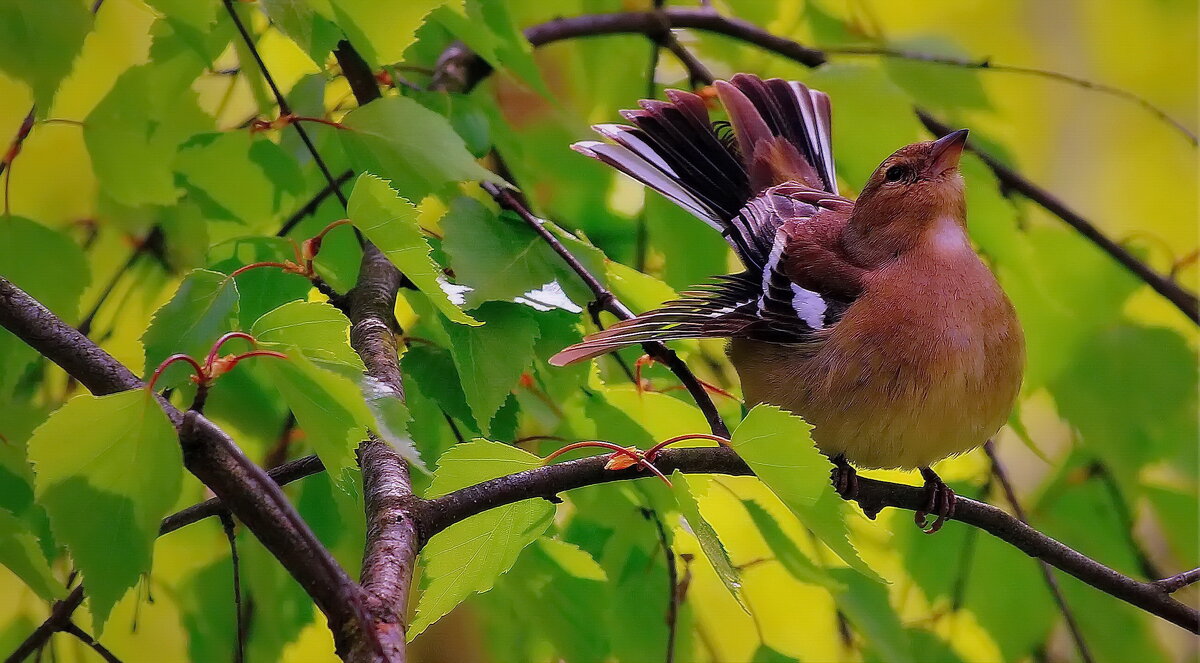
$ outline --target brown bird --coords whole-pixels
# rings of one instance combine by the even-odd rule
[[[1014,309],[990,271],[972,249],[966,232],[964,186],[957,167],[968,131],[959,130],[935,141],[907,145],[886,158],[869,178],[856,201],[838,195],[830,137],[831,116],[829,96],[798,83],[740,74],[714,85],[729,121],[712,123],[703,98],[687,92],[668,90],[669,101],[642,100],[640,109],[621,112],[634,126],[606,124],[594,128],[613,143],[586,140],[572,147],[646,184],[722,233],[746,269],[739,273],[719,276],[655,310],[616,324],[562,351],[550,360],[557,366],[591,358],[631,344],[690,338],[729,337],[728,354],[740,377],[747,403],[773,403],[811,422],[815,444],[834,461],[833,481],[840,494],[852,498],[858,484],[854,467],[920,469],[929,503],[915,518],[924,529],[928,511],[938,516],[926,531],[936,531],[954,511],[955,495],[929,467],[937,461],[979,447],[1004,424],[1018,394],[1024,366],[1024,339]]]

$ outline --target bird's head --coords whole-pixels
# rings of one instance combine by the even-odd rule
[[[924,232],[942,220],[952,219],[965,224],[965,203],[963,181],[957,169],[968,131],[962,128],[937,140],[911,144],[901,148],[885,159],[869,178],[856,202],[850,229],[865,245],[871,245],[874,254],[880,252],[895,253],[903,250],[918,240]]]

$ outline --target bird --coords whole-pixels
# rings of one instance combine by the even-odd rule
[[[580,141],[571,148],[645,184],[721,233],[741,263],[741,272],[714,276],[658,308],[610,326],[555,354],[549,362],[559,367],[644,342],[705,338],[728,338],[727,354],[739,377],[747,405],[769,403],[804,418],[811,425],[814,444],[834,463],[831,477],[835,490],[848,500],[857,494],[857,468],[920,470],[925,508],[916,511],[916,525],[931,534],[953,515],[957,497],[930,466],[984,444],[1005,424],[1020,390],[1025,361],[1025,340],[1016,312],[999,283],[971,245],[966,224],[965,186],[958,167],[968,130],[898,148],[875,169],[854,199],[839,195],[831,142],[832,115],[830,97],[799,82],[739,73],[710,87],[728,119],[713,121],[703,95],[667,89],[666,100],[641,100],[637,109],[620,111],[627,124],[598,124],[592,128],[607,140]]]

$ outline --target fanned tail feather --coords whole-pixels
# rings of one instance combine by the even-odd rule
[[[611,142],[583,141],[572,146],[574,150],[603,162],[650,187],[720,232],[731,245],[748,271],[718,278],[655,310],[612,326],[557,354],[550,362],[559,365],[585,360],[630,344],[678,339],[746,335],[753,331],[756,337],[797,337],[785,315],[775,315],[772,300],[803,295],[785,291],[776,270],[780,205],[806,205],[814,210],[825,197],[838,198],[830,141],[830,104],[827,96],[798,83],[739,74],[713,85],[727,114],[732,136],[722,134],[723,122],[713,123],[704,99],[687,91],[667,90],[668,101],[642,100],[638,109],[620,113],[632,125],[600,124],[593,128]],[[767,194],[772,205],[752,204],[766,189],[787,183],[787,195]]]

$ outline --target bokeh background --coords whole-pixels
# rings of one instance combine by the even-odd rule
[[[739,72],[798,79],[833,95],[835,152],[845,191],[855,192],[880,159],[903,144],[927,137],[910,109],[916,103],[972,137],[1191,292],[1198,291],[1197,147],[1175,128],[1126,99],[1040,76],[835,52],[840,46],[879,46],[1067,74],[1135,93],[1197,131],[1197,4],[1190,0],[1011,2],[936,0],[915,4],[872,0],[714,1],[715,9],[833,53],[816,71],[729,38],[685,30],[676,36],[720,78]],[[1030,366],[1018,413],[996,444],[1034,526],[1137,578],[1193,568],[1200,557],[1197,526],[1196,329],[1183,315],[1055,217],[1020,197],[1008,198],[978,159],[966,157],[971,234],[1016,303],[1028,336]],[[822,557],[796,524],[752,479],[727,479],[703,504],[743,573],[754,618],[735,605],[686,532],[676,532],[676,552],[692,554],[679,660],[749,661],[762,643],[795,660],[1072,661],[1078,658],[1032,560],[983,534],[953,524],[936,537],[922,537],[904,512],[851,521],[859,551],[891,584],[861,592],[867,604],[848,608],[824,588],[800,582],[779,564],[734,495],[762,500],[811,557]],[[437,93],[408,92],[430,107],[454,105],[459,130],[472,148],[494,144],[539,213],[587,236],[613,260],[650,274],[675,290],[734,267],[723,243],[698,222],[566,148],[595,122],[618,121],[617,110],[688,82],[682,66],[665,50],[648,80],[654,47],[641,36],[607,36],[553,44],[532,54],[548,96],[525,79],[500,71],[468,97],[439,102]],[[576,578],[557,594],[512,579],[539,577],[545,563],[529,552],[493,592],[472,599],[416,640],[415,661],[554,660],[565,651],[537,620],[573,637],[609,638],[615,645],[576,644],[579,661],[602,652],[632,662],[662,631],[661,614],[644,606],[662,598],[661,562],[646,560],[645,581],[615,588]],[[102,638],[125,662],[227,660],[228,644],[228,553],[217,523],[207,521],[159,540],[151,578],[119,604]],[[149,227],[171,211],[115,205],[100,188],[79,127],[67,121],[36,126],[8,176],[6,208],[86,245],[91,279],[79,309],[87,312]],[[124,71],[147,60],[168,3],[106,0],[47,117],[78,122],[87,116]],[[1198,654],[1194,637],[1066,577],[1063,586],[1097,661],[1190,661]],[[263,617],[251,660],[336,661],[322,619],[273,562],[243,535],[244,558]],[[141,336],[154,310],[171,296],[182,273],[147,262],[122,280],[94,324],[102,347],[132,366],[142,365]],[[252,11],[259,49],[279,83],[311,113],[336,119],[355,105],[345,81]],[[260,113],[266,95],[259,81],[219,70],[236,68],[246,52],[231,46],[189,86],[217,128],[233,130]],[[8,571],[0,568],[0,653],[5,653],[43,619],[48,607]],[[646,9],[650,3],[627,0],[505,1],[518,27],[575,14]],[[361,516],[320,505],[329,485],[316,478],[290,490],[319,528],[351,532],[336,545],[352,560]],[[427,26],[412,48],[398,32],[399,76],[421,88],[450,34]],[[938,470],[963,493],[1006,504],[980,451],[943,463]],[[34,98],[26,83],[0,70],[0,141],[14,133]],[[213,222],[203,240],[167,244],[179,266],[216,260],[209,249],[247,229]],[[688,357],[706,379],[738,391],[719,342],[687,345]],[[36,411],[0,403],[5,436],[16,438],[40,418]],[[276,441],[252,424],[227,422],[256,457],[266,457]],[[52,661],[88,661],[96,656],[71,638],[57,637]],[[581,491],[578,502],[632,506],[629,495],[609,488]],[[606,634],[587,631],[588,609],[637,615],[609,621]],[[308,166],[287,210],[298,206],[321,185]],[[318,229],[341,212],[327,203],[303,228]],[[848,610],[859,615],[848,637],[838,618]],[[323,149],[336,150],[332,130],[317,129]],[[883,472],[871,475],[913,483],[916,476]],[[419,324],[417,312],[402,304],[401,320]],[[204,496],[195,485],[179,506]],[[212,20],[228,29],[228,16],[214,11]],[[1195,605],[1195,589],[1179,596]]]

